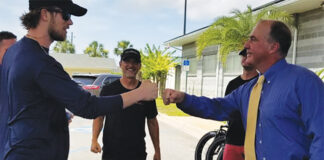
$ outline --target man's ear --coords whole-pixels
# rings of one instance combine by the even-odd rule
[[[270,49],[269,53],[272,54],[280,52],[280,44],[278,42],[274,42],[270,45]]]
[[[51,13],[45,9],[41,9],[40,14],[40,20],[47,21],[50,19]]]
[[[121,62],[120,60],[119,65],[121,67],[122,60]]]

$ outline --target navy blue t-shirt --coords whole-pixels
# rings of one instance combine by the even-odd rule
[[[21,159],[46,160],[67,160],[69,149],[69,136],[68,123],[65,110],[65,107],[76,115],[86,118],[95,118],[100,115],[104,115],[111,112],[118,112],[122,110],[122,99],[120,95],[108,97],[96,97],[87,92],[74,82],[64,70],[61,64],[49,55],[46,49],[42,48],[37,41],[24,37],[7,50],[7,52],[4,56],[2,64],[0,96],[0,160]]]
[[[2,68],[2,64],[0,64],[0,76],[1,74]],[[0,78],[0,87],[1,85],[1,76]]]

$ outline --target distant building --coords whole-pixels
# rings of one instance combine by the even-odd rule
[[[201,59],[197,59],[196,54],[196,39],[210,26],[206,26],[184,35],[172,39],[165,42],[165,46],[178,46],[182,47],[182,60],[190,60],[189,72],[183,70],[183,66],[176,67],[175,74],[171,76],[174,82],[174,88],[192,94],[210,97],[220,97],[224,95],[226,86],[230,80],[242,73],[242,68],[240,64],[240,58],[237,53],[232,53],[228,55],[226,67],[225,69],[219,60],[218,54],[218,46],[212,46],[205,49]],[[296,28],[292,29],[293,39],[288,55],[286,59],[289,63],[300,65],[308,68],[312,70],[317,70],[320,68],[324,68],[324,19],[323,0],[276,0],[253,10],[257,10],[272,5],[284,10],[293,15],[296,22]]]
[[[65,70],[70,76],[75,73],[92,73],[90,74],[99,73],[103,73],[120,72],[120,70],[113,59],[109,58],[89,57],[88,55],[84,54],[74,54],[54,53],[50,53],[50,55],[54,58],[59,62],[60,62]]]

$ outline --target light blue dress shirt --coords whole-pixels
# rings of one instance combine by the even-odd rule
[[[324,160],[324,84],[317,75],[303,67],[289,64],[283,59],[279,61],[272,66],[264,73],[265,81],[263,85],[259,107],[255,143],[257,158],[259,160],[295,160],[299,159]],[[242,86],[224,98],[216,98],[212,99],[205,97],[198,97],[191,95],[186,95],[184,101],[177,106],[187,113],[196,116],[209,119],[220,120],[228,120],[230,113],[234,110],[240,110],[245,128],[246,124],[250,92],[257,80],[255,79]]]

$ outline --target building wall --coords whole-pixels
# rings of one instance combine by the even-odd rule
[[[112,71],[112,70],[104,68],[76,68],[68,67],[64,67],[64,69],[71,77],[74,73],[75,74],[79,73],[78,74],[82,73],[89,74],[107,73],[111,73]]]
[[[320,68],[324,68],[324,11],[321,9],[315,9],[298,15],[298,34],[297,49],[297,53],[296,64],[312,69]]]
[[[187,74],[185,71],[181,70],[180,86],[180,90],[186,92],[190,94],[194,94],[199,96],[216,97],[221,97],[224,95],[226,87],[229,81],[233,79],[241,73],[241,71],[234,71],[236,72],[229,71],[220,65],[216,67],[215,72],[211,73],[205,73],[204,70],[207,66],[208,67],[215,64],[204,64],[204,56],[212,55],[217,55],[218,46],[209,47],[204,50],[203,55],[205,55],[200,59],[196,59],[196,46],[194,42],[193,43],[187,44],[183,46],[183,59],[190,59],[190,65],[194,65],[195,72],[190,70]],[[320,68],[324,68],[324,11],[320,9],[317,9],[302,13],[297,15],[297,22],[298,26],[297,33],[296,56],[295,64],[300,65],[315,71]],[[289,50],[288,55],[286,59],[288,63],[293,63],[293,57],[294,43],[293,41]],[[235,53],[232,63],[241,63],[236,56],[239,56]],[[294,37],[294,31],[292,28],[292,34]],[[217,63],[221,64],[217,59],[216,65]],[[191,62],[196,60],[195,64]]]
[[[190,70],[186,72],[182,68],[181,72],[180,85],[180,90],[186,92],[190,94],[194,94],[198,96],[217,97],[222,96],[224,92],[225,88],[223,81],[222,72],[222,68],[219,61],[217,59],[218,46],[214,46],[208,47],[203,51],[203,55],[200,59],[196,57],[196,47],[195,43],[191,43],[183,46],[183,51],[182,60],[189,59],[190,61]],[[218,66],[217,68],[217,63],[219,63]]]

